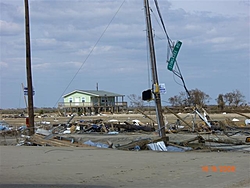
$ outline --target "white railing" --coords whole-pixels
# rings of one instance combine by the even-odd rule
[[[109,103],[105,103],[101,104],[90,102],[62,102],[58,103],[58,105],[59,108],[76,107],[99,107],[97,106],[102,107],[116,107],[120,106],[127,107],[127,102],[121,102]]]

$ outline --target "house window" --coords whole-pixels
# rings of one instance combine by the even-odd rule
[[[82,101],[84,104],[85,100],[85,97],[82,97]]]
[[[71,96],[69,99],[70,104],[72,101],[73,103],[73,98]]]

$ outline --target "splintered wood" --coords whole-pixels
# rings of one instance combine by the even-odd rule
[[[63,147],[92,147],[90,146],[76,141],[72,138],[71,142],[70,140],[63,140],[63,138],[61,137],[56,136],[49,140],[45,140],[43,135],[35,134],[31,137],[30,137],[29,141],[35,145],[46,146]]]

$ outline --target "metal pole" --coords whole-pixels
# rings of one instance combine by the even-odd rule
[[[160,96],[158,78],[157,74],[156,59],[155,54],[153,37],[152,28],[151,22],[150,11],[148,0],[144,0],[145,9],[147,28],[148,39],[150,51],[151,68],[152,74],[152,80],[154,87],[156,87],[153,92],[156,106],[156,113],[159,131],[159,135],[165,143],[168,141],[166,135],[164,122],[162,112],[161,100]]]
[[[25,8],[25,22],[26,40],[26,68],[27,76],[28,94],[28,111],[29,123],[30,135],[33,135],[35,131],[34,130],[34,118],[33,99],[33,89],[32,82],[31,63],[31,57],[30,42],[30,38],[29,19],[29,7],[28,0],[24,0]]]

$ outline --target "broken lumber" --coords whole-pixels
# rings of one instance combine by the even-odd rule
[[[180,143],[181,146],[186,146],[191,142],[193,142],[197,140],[199,144],[200,143],[205,143],[205,139],[201,136],[199,136],[201,135],[197,136],[193,138],[187,140]]]
[[[169,111],[179,119],[183,122],[189,127],[192,129],[192,126],[188,123],[182,118],[170,109],[171,108],[165,107],[168,111]]]
[[[250,119],[250,116],[248,116],[239,112],[233,112],[247,118]]]
[[[138,111],[146,117],[152,121],[157,124],[157,121],[153,119],[142,111],[143,110],[135,109]]]
[[[151,142],[151,140],[149,139],[140,139],[142,140],[133,141],[127,144],[123,145],[116,146],[117,149],[120,150],[131,150],[135,148],[135,146],[139,146],[141,149],[145,149],[147,144]]]
[[[63,138],[57,139],[60,137],[54,137],[54,138],[49,140],[45,140],[43,135],[35,134],[33,136],[28,139],[28,141],[32,143],[34,145],[46,146],[63,147],[89,147],[89,146],[82,143],[77,142],[70,140],[61,139]]]
[[[128,123],[129,122],[123,122],[126,124],[114,124],[114,127],[118,128],[116,129],[121,129],[121,128],[125,130],[126,131],[132,131],[141,130],[147,132],[151,132],[155,131],[155,128],[148,126],[140,126]]]
[[[230,139],[216,138],[208,138],[210,139],[205,139],[206,142],[211,142],[222,143],[227,144],[240,145],[245,144],[243,141],[235,139]]]

